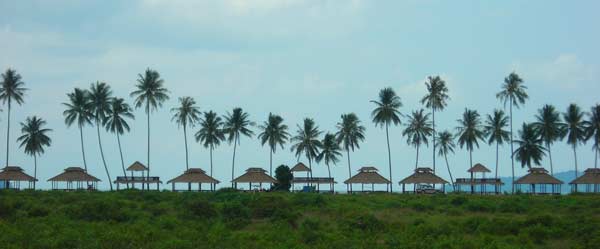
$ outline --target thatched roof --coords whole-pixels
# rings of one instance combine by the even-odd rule
[[[138,161],[136,161],[130,166],[125,170],[130,171],[147,171],[148,169],[147,167]]]
[[[357,171],[359,172],[359,173],[353,176],[344,182],[344,184],[389,184],[392,182],[387,179],[379,174],[377,171],[379,171],[374,167],[369,167],[363,167]]]
[[[247,168],[246,173],[234,179],[232,182],[237,183],[275,183],[276,179],[266,174],[267,171],[261,168]]]
[[[581,176],[570,182],[569,184],[600,184],[600,168],[590,168],[586,170],[585,170],[584,174]]]
[[[564,183],[560,180],[548,174],[548,171],[543,168],[532,168],[528,170],[528,174],[520,178],[515,181],[515,184],[562,184]]]
[[[291,172],[310,172],[311,170],[306,165],[301,162],[300,162],[295,165],[295,166],[290,169]]]
[[[467,171],[470,173],[488,173],[492,171],[483,165],[479,163],[476,164]]]
[[[0,180],[5,181],[27,181],[31,182],[34,181],[38,181],[38,180],[31,176],[23,172],[23,169],[17,166],[9,166],[4,168],[3,168],[1,172],[0,173]]]
[[[432,169],[428,168],[417,168],[413,174],[406,178],[400,181],[399,184],[423,184],[421,183],[430,184],[444,184],[448,183],[447,181],[434,174]]]
[[[184,173],[177,177],[168,181],[167,183],[213,183],[217,184],[221,182],[207,175],[205,171],[199,168],[191,168],[187,170]]]
[[[48,181],[58,181],[67,182],[78,181],[82,182],[84,181],[97,182],[101,181],[101,180],[93,176],[86,173],[82,168],[78,167],[69,167],[64,170],[64,172],[54,177],[49,179]]]

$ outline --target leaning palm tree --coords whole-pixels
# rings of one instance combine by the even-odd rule
[[[232,112],[227,114],[224,119],[225,119],[223,130],[227,135],[227,139],[230,145],[233,142],[234,146],[232,161],[232,165],[231,178],[233,182],[235,171],[235,162],[236,150],[237,146],[240,142],[240,136],[242,135],[250,137],[255,133],[248,128],[255,124],[249,120],[249,114],[243,111],[242,108],[234,108]]]
[[[305,118],[302,126],[298,126],[295,136],[290,139],[296,143],[292,145],[291,150],[295,152],[296,156],[305,155],[309,163],[310,175],[311,180],[312,178],[312,161],[318,156],[320,148],[322,150],[323,145],[319,138],[322,132],[319,131],[319,127],[315,124],[314,120],[309,118]]]
[[[213,111],[204,112],[204,116],[200,122],[200,129],[195,135],[196,141],[203,143],[204,148],[209,148],[210,154],[210,175],[212,178],[213,166],[213,156],[212,156],[214,148],[220,145],[221,141],[225,140],[225,136],[223,132],[222,127],[223,123],[220,117]]]
[[[439,144],[438,151],[438,155],[443,156],[445,160],[447,167],[448,172],[451,180],[451,184],[452,184],[454,188],[454,182],[449,165],[447,157],[448,153],[452,153],[454,154],[455,143],[454,142],[454,136],[448,131],[443,131],[439,133],[438,134],[438,138]]]
[[[180,107],[172,108],[171,110],[174,114],[171,121],[175,121],[179,126],[183,127],[184,135],[184,139],[186,162],[186,170],[189,169],[188,145],[187,140],[187,125],[193,126],[199,121],[201,112],[199,111],[199,107],[196,106],[195,100],[191,97],[179,97]]]
[[[588,113],[589,119],[586,123],[586,140],[593,139],[593,148],[595,156],[594,167],[597,168],[598,158],[599,153],[600,155],[600,103],[591,108],[591,112]]]
[[[144,107],[144,110],[147,116],[147,153],[148,181],[150,174],[150,116],[151,112],[156,111],[158,107],[162,107],[162,103],[169,99],[168,90],[163,85],[164,81],[156,70],[146,69],[145,74],[138,74],[136,89],[130,95],[131,97],[135,97],[135,107],[138,108]],[[147,186],[149,189],[149,182]]]
[[[530,170],[532,162],[536,165],[540,165],[541,160],[545,154],[546,149],[542,146],[543,138],[542,140],[536,130],[534,125],[524,123],[521,130],[519,131],[519,135],[520,139],[515,141],[518,146],[514,153],[517,159],[521,162],[521,166],[524,168],[526,165]]]
[[[23,87],[24,83],[21,79],[21,75],[14,70],[9,68],[6,72],[2,74],[2,82],[0,86],[0,100],[5,104],[7,104],[7,117],[8,115],[7,124],[7,129],[6,166],[10,165],[9,164],[10,132],[10,121],[11,105],[14,99],[16,104],[20,105],[24,102],[23,98],[26,90],[29,90]]]
[[[44,153],[44,147],[51,145],[51,140],[47,134],[53,130],[44,128],[46,121],[35,116],[31,117],[28,117],[24,123],[21,123],[21,129],[22,135],[16,141],[21,142],[20,147],[24,147],[24,152],[29,155],[34,157],[34,178],[37,178],[37,156]],[[35,180],[33,187],[35,190]]]
[[[424,104],[427,108],[431,108],[432,114],[432,127],[434,135],[432,139],[433,149],[433,170],[435,174],[436,168],[436,156],[435,158],[436,150],[436,143],[435,116],[435,110],[443,110],[447,106],[447,102],[446,102],[449,98],[448,93],[448,89],[446,85],[445,81],[438,76],[433,77],[429,75],[428,82],[425,83],[427,88],[427,94],[421,99],[421,103]]]
[[[130,131],[130,127],[125,119],[125,118],[134,119],[134,116],[132,112],[132,108],[126,103],[124,99],[120,98],[114,98],[111,102],[111,107],[108,111],[104,124],[106,129],[111,132],[116,134],[119,150],[123,173],[127,177],[121,144],[120,140],[120,136],[124,134],[126,130],[128,132]],[[128,182],[126,182],[127,188],[129,188]]]
[[[484,133],[481,126],[481,122],[479,113],[475,110],[465,109],[462,119],[456,121],[460,124],[456,128],[457,132],[458,142],[460,148],[466,147],[469,152],[470,163],[469,167],[473,167],[472,157],[472,153],[475,146],[479,148],[478,140],[484,140]]]
[[[401,123],[400,116],[403,116],[398,109],[403,106],[402,105],[401,101],[392,88],[383,88],[379,93],[379,100],[370,101],[376,105],[376,107],[372,112],[372,116],[373,122],[377,125],[381,126],[385,126],[387,143],[388,152],[389,174],[390,178],[388,180],[393,181],[392,177],[391,154],[389,139],[389,133],[388,129],[389,125],[397,125]],[[393,192],[392,187],[393,183],[390,187],[390,192]]]
[[[495,178],[498,178],[499,151],[499,145],[502,145],[510,139],[509,132],[504,129],[508,126],[508,118],[505,114],[504,111],[496,109],[492,115],[487,115],[486,123],[484,126],[484,132],[488,139],[487,141],[489,145],[496,143],[496,157]]]
[[[273,153],[275,153],[278,145],[283,149],[283,147],[290,135],[287,131],[289,127],[283,123],[283,117],[269,113],[268,119],[264,123],[264,124],[259,126],[259,129],[263,131],[257,136],[261,141],[261,145],[268,143],[269,147],[269,154],[270,168],[269,173],[271,177],[273,172],[272,166],[273,158]]]
[[[570,104],[567,109],[567,111],[563,114],[563,118],[566,124],[566,131],[565,135],[568,144],[572,146],[574,158],[575,168],[575,178],[579,177],[578,176],[578,170],[576,149],[578,145],[584,142],[586,137],[585,134],[584,112],[581,111],[580,107],[575,104]]]
[[[337,143],[342,145],[347,154],[349,178],[351,177],[350,150],[359,149],[360,147],[359,143],[364,141],[365,137],[364,133],[365,133],[366,128],[360,124],[359,118],[354,113],[350,113],[341,115],[341,122],[337,123],[337,127],[338,131],[335,135],[336,137]],[[351,189],[351,185],[350,183],[350,191]]]
[[[75,88],[73,92],[66,95],[70,98],[68,103],[63,103],[67,109],[63,113],[67,127],[69,127],[75,123],[76,123],[79,129],[80,133],[81,148],[84,166],[85,171],[87,172],[87,166],[84,145],[83,128],[86,124],[91,125],[93,115],[90,111],[89,104],[90,106],[89,95],[89,91]]]
[[[94,119],[97,130],[98,143],[103,164],[107,175],[110,188],[111,192],[113,190],[111,178],[106,163],[103,151],[102,142],[101,144],[100,128],[105,121],[107,114],[111,108],[112,92],[107,84],[103,82],[97,82],[93,84],[92,83],[89,94],[90,103],[89,107]]]
[[[525,103],[528,98],[528,94],[526,92],[527,87],[523,84],[523,80],[513,71],[509,76],[504,79],[504,83],[502,86],[502,90],[496,94],[497,98],[504,102],[504,105],[509,102],[510,114],[510,137],[511,155],[512,177],[512,182],[516,181],[515,180],[514,165],[514,160],[513,156],[514,152],[513,143],[514,136],[513,135],[513,104],[517,109],[521,105]],[[512,186],[512,193],[514,193],[514,183]]]
[[[407,144],[414,146],[417,149],[415,165],[415,170],[418,166],[419,156],[419,149],[422,144],[428,145],[428,137],[433,136],[433,131],[432,124],[429,120],[429,114],[424,114],[424,110],[421,109],[417,111],[413,111],[411,115],[408,118],[408,122],[407,127],[403,130],[402,135],[407,137]]]
[[[536,116],[537,121],[533,123],[533,125],[537,133],[543,141],[545,145],[548,152],[549,159],[550,163],[550,171],[553,176],[553,164],[551,150],[551,145],[556,141],[563,137],[565,130],[565,126],[562,122],[559,112],[551,105],[544,105],[542,108],[538,110],[538,114]]]
[[[335,135],[328,133],[324,136],[322,143],[322,149],[320,153],[316,156],[316,162],[319,163],[322,161],[326,164],[328,172],[328,177],[331,178],[330,164],[336,165],[342,155],[340,146]]]

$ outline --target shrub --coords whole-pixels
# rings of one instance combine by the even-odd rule
[[[120,204],[122,202],[117,202],[106,200],[93,200],[89,201],[84,201],[80,203],[74,203],[67,207],[66,211],[66,215],[73,219],[76,219],[88,221],[113,221],[122,222],[127,220],[132,217],[126,214],[124,210]]]
[[[348,223],[349,227],[352,229],[357,229],[362,231],[373,232],[381,230],[383,227],[383,223],[373,215],[371,214],[357,214],[352,216],[356,218],[354,218],[350,219]]]
[[[455,196],[451,198],[450,203],[455,206],[460,206],[468,202],[468,200],[465,196],[459,195],[460,196]]]
[[[197,199],[189,201],[185,206],[188,213],[196,217],[204,219],[209,219],[213,218],[217,216],[217,211],[214,205],[208,201],[203,199]]]
[[[242,205],[238,202],[229,202],[224,205],[221,211],[222,217],[226,225],[232,228],[238,228],[236,229],[242,228],[247,225],[250,221],[250,212],[248,208]]]
[[[291,206],[289,202],[284,198],[280,196],[262,196],[255,199],[250,202],[248,206],[250,207],[253,218],[266,218],[270,217],[278,210],[291,210]]]
[[[300,227],[300,234],[301,238],[304,243],[311,244],[315,243],[320,240],[322,236],[321,229],[321,224],[319,220],[317,219],[310,218],[303,221]]]

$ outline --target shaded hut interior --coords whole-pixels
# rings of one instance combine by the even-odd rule
[[[534,194],[560,194],[563,182],[560,180],[548,174],[548,171],[543,168],[531,168],[528,170],[528,174],[518,179],[514,183],[517,191]]]
[[[89,174],[83,169],[79,167],[70,167],[65,169],[62,173],[56,176],[49,179],[48,181],[50,181],[52,186],[52,190],[97,190],[98,182],[102,181],[101,180]]]
[[[442,178],[434,174],[432,168],[423,167],[419,167],[421,168],[416,168],[413,174],[400,181],[399,183],[402,187],[402,193],[406,193],[406,184],[413,185],[413,193],[445,193],[445,186],[448,182]],[[438,189],[434,186],[438,185],[439,183],[440,189]]]
[[[457,178],[455,182],[455,191],[464,192],[462,187],[467,187],[470,191],[470,193],[474,193],[478,192],[481,194],[499,194],[501,190],[503,184],[500,178],[486,178],[486,173],[491,173],[491,170],[479,163],[478,163],[466,171],[470,174],[470,178]],[[476,177],[479,172],[480,177]]]
[[[238,189],[238,184],[248,183],[248,190],[256,190],[260,191],[264,190],[263,183],[268,184],[270,188],[273,184],[277,182],[274,178],[265,173],[268,172],[262,168],[254,167],[252,168],[248,168],[244,174],[232,180],[233,185],[234,183],[234,188]]]
[[[585,170],[583,175],[582,175],[570,182],[572,192],[591,193],[600,193],[600,168],[590,168]]]
[[[136,161],[125,170],[130,173],[130,176],[117,176],[114,182],[117,186],[117,190],[119,190],[121,185],[123,184],[127,186],[132,186],[130,187],[135,189],[136,183],[141,185],[142,190],[146,189],[150,190],[150,184],[156,184],[156,190],[159,190],[161,182],[160,177],[148,177],[148,171],[149,171],[148,167],[138,161]],[[139,172],[139,176],[134,176],[134,172]]]
[[[180,175],[168,181],[167,184],[172,184],[172,191],[176,191],[176,183],[183,183],[188,186],[187,191],[194,191],[191,185],[197,185],[197,191],[213,191],[216,189],[216,185],[221,182],[219,181],[208,175],[207,175],[205,171],[199,168],[190,168]],[[209,188],[204,190],[202,188],[202,184],[209,184]]]
[[[313,192],[313,191],[320,192],[322,191],[319,185],[329,185],[328,189],[322,192],[335,192],[335,187],[334,187],[337,182],[335,182],[334,178],[330,177],[311,177],[310,174],[311,170],[306,165],[300,162],[290,169],[290,171],[293,175],[293,179],[291,181],[292,191]],[[302,172],[306,172],[306,177],[297,176],[297,174],[301,174]],[[295,189],[295,185],[303,185],[302,189]]]
[[[385,192],[389,192],[391,181],[379,174],[377,168],[370,166],[366,166],[359,169],[357,174],[351,177],[344,182],[348,187],[348,193],[359,192],[384,192],[375,190],[376,185],[385,185]],[[357,184],[361,184],[361,190],[354,190],[351,186]],[[367,187],[365,190],[365,186]]]
[[[25,182],[29,185],[24,189],[33,189],[35,186],[35,182],[39,180],[25,173],[23,169],[17,166],[7,166],[0,171],[0,184],[3,184],[3,189],[12,189],[17,190],[21,189],[21,182]]]

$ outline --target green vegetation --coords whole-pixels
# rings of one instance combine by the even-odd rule
[[[358,195],[341,195],[270,193],[240,193],[226,190],[213,193],[140,192],[136,191],[110,192],[54,192],[10,191],[0,192],[0,245],[4,248],[391,248],[596,248],[600,243],[600,197],[582,195],[556,196],[531,196],[527,195],[497,196],[432,195],[426,196],[380,194]]]

